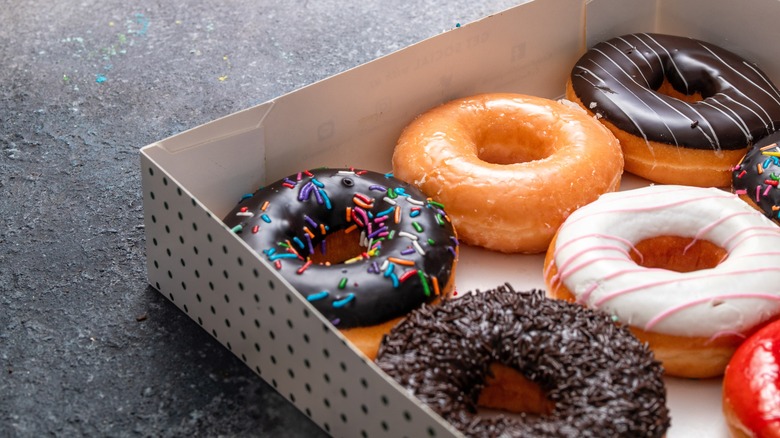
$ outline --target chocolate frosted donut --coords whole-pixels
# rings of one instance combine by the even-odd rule
[[[424,303],[431,302],[450,292],[454,284],[454,269],[458,252],[458,243],[454,229],[441,205],[429,200],[417,189],[391,176],[364,170],[340,169],[319,169],[288,176],[245,197],[222,221],[267,261],[320,312],[340,329],[373,328],[380,324],[388,324]],[[361,339],[349,338],[371,358],[382,335],[370,331],[366,332],[355,331],[358,337],[375,336],[375,345],[363,348]]]
[[[780,127],[780,93],[763,72],[736,54],[709,43],[689,38],[658,34],[638,33],[618,37],[597,44],[584,54],[573,68],[567,88],[567,97],[578,102],[605,123],[622,142],[626,156],[626,170],[658,182],[694,185],[729,186],[729,171],[750,144]],[[672,149],[665,152],[663,145]]]
[[[776,223],[780,223],[780,191],[778,185],[780,181],[780,137],[780,130],[758,142],[749,149],[744,158],[732,171],[732,191],[750,205],[762,212]]]
[[[471,294],[445,301],[440,306],[425,306],[409,314],[382,342],[377,360],[378,366],[467,436],[593,436],[662,437],[670,424],[661,367],[649,350],[626,329],[618,326],[607,315],[562,301],[547,299],[541,291],[517,293],[508,284],[487,292]],[[477,402],[493,363],[500,363],[515,369],[542,389],[553,406],[549,412],[538,415],[501,416],[477,417]]]

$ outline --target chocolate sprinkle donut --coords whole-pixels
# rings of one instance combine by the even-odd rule
[[[413,312],[384,338],[377,359],[378,366],[467,436],[549,436],[574,437],[591,436],[662,437],[670,425],[661,367],[650,351],[625,328],[615,324],[608,315],[563,301],[547,299],[542,291],[516,292],[507,284],[490,291],[465,295],[456,299],[449,299],[436,306],[427,305]],[[477,401],[493,363],[500,363],[516,369],[525,377],[539,385],[554,406],[551,413],[542,415],[524,414],[483,417],[477,414]]]
[[[340,329],[374,326],[404,315],[421,304],[432,302],[449,291],[459,247],[453,226],[442,205],[429,199],[418,189],[387,174],[353,169],[320,168],[302,171],[279,180],[244,196],[222,221],[276,270],[321,313]],[[345,260],[328,260],[329,256],[350,245],[338,233],[351,237],[355,251]]]
[[[762,212],[776,223],[780,223],[780,163],[780,130],[760,140],[748,150],[742,161],[732,169],[732,190],[744,200]]]

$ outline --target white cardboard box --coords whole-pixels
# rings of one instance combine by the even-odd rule
[[[571,67],[588,46],[620,34],[647,31],[685,35],[706,40],[733,51],[758,64],[776,83],[780,83],[780,28],[773,22],[780,14],[779,0],[535,0],[442,34],[366,64],[272,100],[144,147],[141,151],[141,161],[149,282],[330,434],[338,436],[457,436],[457,432],[400,388],[360,355],[264,261],[219,221],[244,193],[301,169],[325,166],[350,166],[387,172],[394,144],[402,128],[418,114],[451,98],[492,91],[525,93],[551,98],[561,97]],[[667,384],[673,423],[667,437],[726,436],[725,424],[720,411],[720,379],[696,381],[669,378]],[[456,281],[458,291],[489,288],[508,280],[518,289],[543,288],[542,256],[506,255],[463,246]],[[645,183],[627,174],[622,187],[631,188]]]

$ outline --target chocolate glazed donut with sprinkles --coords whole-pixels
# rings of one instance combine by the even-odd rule
[[[762,212],[776,223],[780,224],[780,143],[780,130],[758,142],[749,149],[743,159],[732,170],[732,191],[751,206]]]
[[[293,174],[245,196],[222,221],[248,244],[369,358],[373,359],[382,336],[405,315],[422,304],[434,302],[454,290],[454,269],[457,262],[459,245],[455,231],[442,205],[426,198],[422,192],[390,175],[365,170],[324,168]]]

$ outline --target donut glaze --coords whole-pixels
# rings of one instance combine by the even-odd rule
[[[463,242],[502,252],[539,253],[546,249],[557,228],[572,211],[596,199],[599,194],[618,189],[623,169],[623,158],[618,141],[607,129],[571,102],[565,103],[533,96],[507,93],[488,93],[453,100],[423,113],[407,126],[399,138],[393,154],[393,172],[399,179],[412,183],[434,199],[445,204]]]
[[[736,345],[759,326],[780,314],[780,228],[732,194],[719,189],[666,185],[658,185],[604,195],[598,200],[578,210],[570,216],[558,232],[545,260],[545,279],[549,290],[557,297],[559,288],[579,303],[614,315],[615,319],[641,331],[652,344],[654,335],[666,335],[692,348],[678,357],[671,344],[669,361],[656,350],[656,354],[673,375],[695,369],[687,362],[695,360],[693,345],[701,347],[702,357],[713,358],[709,375],[720,375]],[[642,265],[642,259],[648,257],[639,251],[640,243],[666,236],[688,239],[690,243],[681,247],[679,252],[682,257],[698,243],[723,249],[726,257],[716,261],[713,267],[683,271]],[[682,368],[672,368],[678,358]],[[669,248],[655,248],[659,253]]]
[[[732,170],[732,190],[742,199],[765,214],[769,218],[780,224],[780,192],[778,185],[780,181],[780,148],[777,143],[780,139],[780,130],[762,139],[750,148],[741,162]]]
[[[724,413],[733,437],[780,437],[780,321],[776,321],[764,327],[751,336],[738,348],[726,369],[723,381],[723,405]]]
[[[690,38],[658,34],[639,33],[621,36],[599,43],[581,57],[572,70],[566,97],[577,101],[607,124],[623,144],[626,157],[626,170],[658,182],[688,184],[685,178],[692,178],[697,166],[714,159],[710,155],[692,154],[678,158],[679,175],[672,179],[656,178],[651,163],[649,169],[641,167],[646,160],[657,156],[666,160],[662,145],[704,152],[713,152],[724,162],[718,162],[724,173],[723,183],[701,185],[729,186],[728,171],[737,162],[747,146],[780,127],[780,93],[763,72],[739,56],[715,45]],[[626,148],[627,135],[644,144],[645,151]]]
[[[515,292],[508,284],[486,292],[478,292],[447,300],[436,306],[424,306],[410,314],[383,339],[377,361],[379,367],[467,436],[496,437],[554,436],[559,437],[602,436],[607,437],[662,437],[670,424],[661,367],[650,351],[627,330],[614,324],[608,315],[566,302],[547,299],[541,291]],[[553,406],[549,412],[538,415],[499,415],[487,417],[477,415],[477,404],[494,363],[506,365],[539,386]]]
[[[373,326],[403,315],[422,304],[438,298],[451,288],[458,244],[453,227],[441,205],[429,200],[415,188],[391,176],[369,171],[348,169],[316,169],[289,176],[245,196],[223,221],[279,273],[319,311],[339,329]],[[317,262],[319,256],[337,250],[327,245],[337,233],[352,239],[361,248],[347,260]]]

